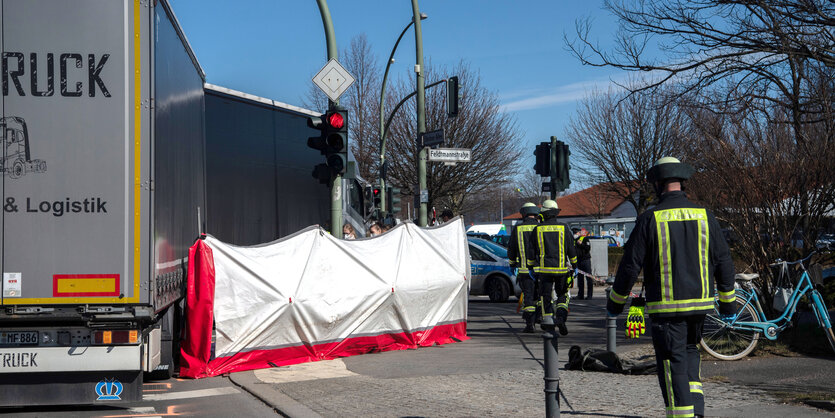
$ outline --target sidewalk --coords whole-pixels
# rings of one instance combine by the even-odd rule
[[[230,374],[232,381],[259,397],[285,415],[294,417],[397,416],[455,417],[468,416],[544,416],[544,406],[541,335],[519,333],[523,323],[515,311],[515,303],[493,304],[482,298],[471,298],[469,309],[468,334],[472,339],[464,342],[413,350],[385,352],[278,368]],[[570,346],[605,348],[605,301],[601,290],[594,300],[573,301],[568,335],[560,339],[560,386],[568,402],[562,401],[561,412],[565,415],[600,416],[663,416],[663,404],[656,376],[631,376],[591,372],[567,371],[563,369]],[[708,377],[704,384],[708,416],[749,417],[805,417],[832,416],[812,407],[781,404],[762,389],[711,381]],[[636,340],[626,340],[620,329],[618,345],[618,353],[652,354],[649,335]]]

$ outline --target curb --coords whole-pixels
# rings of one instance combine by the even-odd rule
[[[267,383],[261,381],[255,376],[253,371],[247,371],[243,372],[231,373],[227,376],[233,383],[273,408],[278,413],[283,416],[291,418],[322,418],[322,416],[304,405],[289,397]]]

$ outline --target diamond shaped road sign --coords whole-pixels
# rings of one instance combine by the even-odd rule
[[[326,94],[331,101],[337,101],[340,96],[346,91],[355,80],[353,76],[335,59],[331,59],[312,79],[314,83]]]

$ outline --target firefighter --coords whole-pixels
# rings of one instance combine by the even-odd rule
[[[543,330],[550,331],[557,327],[561,335],[568,335],[566,323],[570,296],[568,293],[572,279],[570,263],[576,264],[577,260],[573,243],[573,237],[569,228],[564,224],[558,222],[557,217],[559,210],[557,203],[553,200],[546,200],[543,204],[541,214],[542,222],[532,232],[527,243],[528,258],[534,261],[533,268],[536,278],[539,283],[540,299],[542,306],[542,317],[541,326]],[[552,287],[557,293],[557,305],[555,310],[552,300]]]
[[[593,279],[586,274],[591,272],[591,266],[590,243],[587,236],[582,233],[579,228],[573,228],[572,231],[574,235],[576,249],[578,257],[578,264],[577,262],[578,273],[574,276],[577,283],[578,291],[576,299],[580,300],[585,299],[591,299],[593,292]],[[588,291],[587,296],[585,293],[585,285],[588,285]]]
[[[538,224],[537,217],[540,211],[534,203],[526,202],[519,211],[523,217],[522,222],[513,227],[508,247],[508,257],[511,267],[517,268],[516,279],[522,291],[522,310],[526,325],[522,332],[529,333],[534,332],[534,326],[536,306],[536,283],[529,269],[533,264],[533,260],[527,259],[526,244],[531,233]]]
[[[639,273],[642,269],[646,291],[646,312],[650,315],[652,335],[658,369],[658,378],[665,404],[667,417],[685,417],[704,416],[704,398],[700,376],[700,359],[697,345],[700,341],[705,314],[714,311],[714,285],[718,290],[720,316],[731,321],[735,315],[734,268],[727,244],[713,214],[689,201],[682,189],[682,181],[689,179],[695,170],[691,166],[671,157],[663,157],[647,173],[647,181],[654,186],[659,204],[637,217],[635,228],[626,244],[607,303],[608,316],[616,316],[621,312]]]

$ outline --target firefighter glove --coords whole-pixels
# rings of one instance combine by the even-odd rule
[[[639,298],[634,298],[628,312],[626,324],[626,336],[629,338],[638,338],[645,333],[645,320],[644,318],[645,302],[644,298],[638,297]]]

